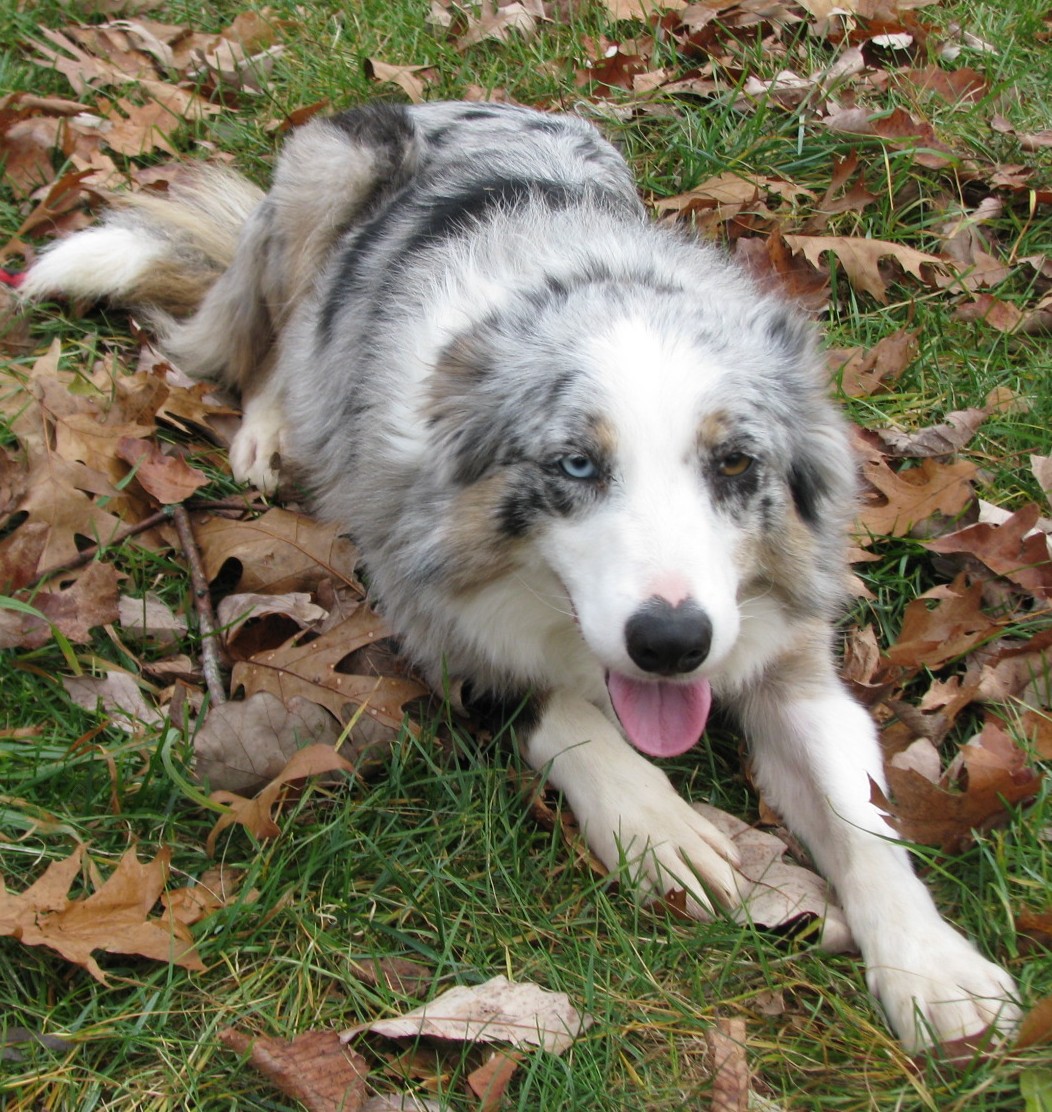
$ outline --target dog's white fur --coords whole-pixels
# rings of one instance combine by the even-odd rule
[[[870,802],[870,782],[884,783],[874,723],[836,678],[830,625],[841,591],[843,525],[851,507],[851,462],[842,423],[826,401],[805,325],[714,253],[647,224],[619,156],[583,122],[497,107],[434,105],[409,109],[369,109],[305,126],[288,142],[265,201],[246,184],[206,175],[167,201],[125,202],[101,228],[78,234],[44,255],[23,284],[30,298],[56,292],[114,298],[147,308],[173,356],[194,373],[223,378],[243,390],[246,417],[230,454],[235,475],[273,490],[279,461],[304,477],[322,514],[344,522],[362,549],[375,592],[408,650],[437,684],[447,672],[496,695],[536,693],[521,732],[529,761],[563,791],[597,856],[613,869],[626,864],[644,896],[683,888],[696,915],[738,900],[735,846],[677,794],[664,772],[625,739],[606,678],[618,674],[638,697],[706,687],[739,719],[751,744],[755,780],[834,885],[866,964],[868,982],[907,1047],[977,1034],[992,1023],[1010,1031],[1018,1016],[1012,979],[942,920],[889,825]],[[661,612],[701,611],[712,629],[701,663],[654,672],[629,645],[632,619],[656,603]],[[164,294],[174,272],[198,282],[196,315],[176,321],[181,299]],[[746,449],[748,482],[734,474]]]

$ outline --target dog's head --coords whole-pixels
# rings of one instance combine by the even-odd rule
[[[444,378],[432,413],[453,481],[469,500],[483,500],[490,537],[485,546],[544,560],[563,589],[582,636],[605,673],[612,703],[631,741],[649,754],[670,755],[697,741],[708,713],[711,679],[734,682],[771,655],[795,620],[831,613],[843,592],[843,532],[853,490],[853,465],[842,424],[826,396],[809,326],[779,302],[755,294],[704,301],[688,291],[594,284],[570,294],[564,289],[528,317],[496,317],[447,352]]]

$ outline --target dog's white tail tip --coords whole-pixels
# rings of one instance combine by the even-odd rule
[[[61,241],[43,254],[25,275],[18,287],[20,295],[28,299],[40,299],[52,296],[97,300],[102,298],[121,299],[129,297],[166,252],[165,242],[142,230],[109,225],[88,229]]]

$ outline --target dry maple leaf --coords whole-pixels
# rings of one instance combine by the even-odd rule
[[[839,377],[841,390],[849,397],[869,396],[894,384],[915,359],[919,349],[918,338],[920,329],[901,329],[881,338],[869,351],[859,348],[830,352],[826,358],[834,379]]]
[[[1006,807],[1015,806],[1033,797],[1040,786],[1040,774],[1026,765],[1026,754],[994,723],[987,723],[980,735],[961,749],[956,774],[952,768],[935,784],[913,769],[886,768],[892,803],[872,785],[872,801],[890,816],[891,822],[904,839],[940,848],[949,853],[959,852],[972,841],[974,831],[987,829],[1007,819]]]
[[[331,1031],[307,1031],[287,1040],[262,1036],[252,1037],[232,1027],[219,1032],[220,1041],[238,1054],[246,1055],[250,1064],[284,1094],[298,1101],[310,1112],[360,1112],[365,1102],[367,1094],[366,1079],[368,1068],[364,1058],[343,1044],[338,1033]]]
[[[81,845],[65,860],[51,863],[43,875],[25,891],[17,894],[7,891],[0,877],[0,935],[16,938],[25,945],[50,948],[68,960],[85,968],[97,980],[106,985],[106,976],[91,954],[95,951],[141,956],[199,971],[204,969],[186,925],[168,916],[149,917],[162,893],[169,873],[170,849],[162,848],[152,862],[140,863],[133,848],[126,852],[109,878],[88,898],[69,900],[68,890],[81,869],[85,850]]]
[[[161,897],[161,902],[168,914],[183,924],[189,926],[211,915],[219,909],[238,903],[250,904],[257,901],[259,894],[255,888],[245,893],[238,892],[245,875],[244,870],[221,864],[205,871],[194,884],[165,892]]]
[[[210,706],[203,723],[199,723],[194,736],[195,768],[197,777],[212,789],[220,789],[241,794],[256,790],[281,773],[296,752],[308,745],[321,745],[331,750],[341,733],[338,721],[323,708],[307,700],[293,698],[287,707],[273,694],[262,691],[244,700]]]
[[[379,83],[392,83],[398,85],[406,94],[412,103],[421,103],[425,98],[427,85],[436,75],[435,69],[424,65],[408,66],[392,65],[376,59],[366,59],[365,65],[368,76]]]
[[[527,38],[535,35],[539,21],[548,19],[543,3],[539,0],[482,0],[477,17],[471,11],[467,15],[467,28],[456,40],[456,48],[461,51],[488,39],[506,41],[515,33]]]
[[[793,252],[802,254],[815,268],[822,267],[826,253],[832,253],[840,262],[852,286],[871,295],[881,304],[886,303],[886,285],[878,267],[882,259],[891,258],[904,270],[923,281],[927,280],[923,267],[946,271],[952,265],[945,259],[893,242],[856,237],[787,235],[783,238]]]
[[[188,629],[187,621],[183,616],[175,614],[159,596],[152,592],[147,592],[142,598],[121,596],[118,602],[120,626],[124,632],[141,641],[148,642],[163,651],[172,651],[186,634]]]
[[[140,684],[132,674],[114,667],[101,676],[62,676],[62,683],[72,700],[94,714],[101,708],[113,726],[132,734],[141,734],[144,728],[154,728],[163,724],[163,717],[155,707],[146,702]]]
[[[878,536],[906,536],[919,523],[938,513],[950,517],[960,514],[973,499],[972,481],[977,473],[976,465],[964,460],[942,463],[933,459],[923,459],[917,467],[895,471],[888,464],[882,452],[872,446],[872,438],[861,432],[855,441],[862,451],[862,473],[871,490],[863,492],[862,506],[856,517],[856,537],[861,545],[868,545]]]
[[[1019,1049],[1041,1045],[1052,1045],[1052,995],[1043,998],[1033,1005],[1022,1019],[1014,1048]]]
[[[471,1072],[466,1079],[469,1089],[479,1099],[478,1112],[495,1112],[503,1106],[503,1096],[507,1086],[522,1060],[522,1055],[514,1051],[497,1050],[482,1065]]]
[[[157,442],[121,437],[117,443],[117,455],[135,467],[135,481],[162,506],[180,503],[190,497],[209,482],[205,473],[191,466],[178,456],[165,454]]]
[[[1033,529],[1040,513],[1039,507],[1032,503],[1017,511],[1002,525],[978,523],[948,535],[926,542],[925,546],[932,551],[947,554],[963,553],[973,556],[989,569],[1024,588],[1039,598],[1052,599],[1052,560],[1049,555],[1048,539],[1042,531]]]
[[[962,572],[951,585],[941,585],[919,596],[907,605],[898,637],[885,656],[891,663],[911,669],[930,668],[934,670],[967,653],[1002,629],[1005,622],[991,619],[982,610],[982,582],[968,583]],[[928,607],[930,601],[937,601],[933,608]]]
[[[991,411],[987,408],[971,408],[947,413],[942,422],[910,432],[892,428],[871,430],[890,456],[909,458],[937,458],[952,456],[970,441]]]
[[[773,930],[789,931],[816,920],[821,922],[820,946],[828,952],[837,953],[856,949],[855,943],[842,910],[833,903],[828,885],[817,873],[784,860],[786,845],[775,835],[756,829],[726,812],[706,804],[696,803],[694,809],[733,841],[739,850],[740,860],[736,870],[740,903],[729,912],[737,922]]]

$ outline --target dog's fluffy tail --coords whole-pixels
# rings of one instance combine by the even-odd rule
[[[166,353],[189,374],[221,380],[249,395],[268,373],[280,329],[312,286],[335,240],[369,202],[413,173],[418,140],[404,110],[378,104],[313,121],[296,131],[284,145],[268,195],[231,170],[210,166],[195,168],[162,195],[141,193],[116,196],[101,225],[75,234],[46,251],[19,284],[19,294],[30,299],[58,296],[114,302],[140,311],[157,334]]]
[[[234,263],[242,230],[262,201],[265,194],[241,176],[225,168],[201,164],[172,182],[165,194],[147,192],[112,194],[102,223],[61,240],[44,252],[18,286],[20,295],[33,301],[53,296],[94,301],[106,301],[138,311],[173,356],[192,354],[186,370],[199,375],[223,377],[227,358],[214,339],[206,348],[189,354],[178,338],[216,284]]]
[[[54,295],[80,299],[101,300],[183,316],[195,311],[219,276],[232,264],[241,228],[263,197],[263,192],[236,173],[219,167],[202,165],[171,184],[167,193],[113,194],[102,224],[66,238],[46,251],[26,275],[19,292],[32,300]]]

